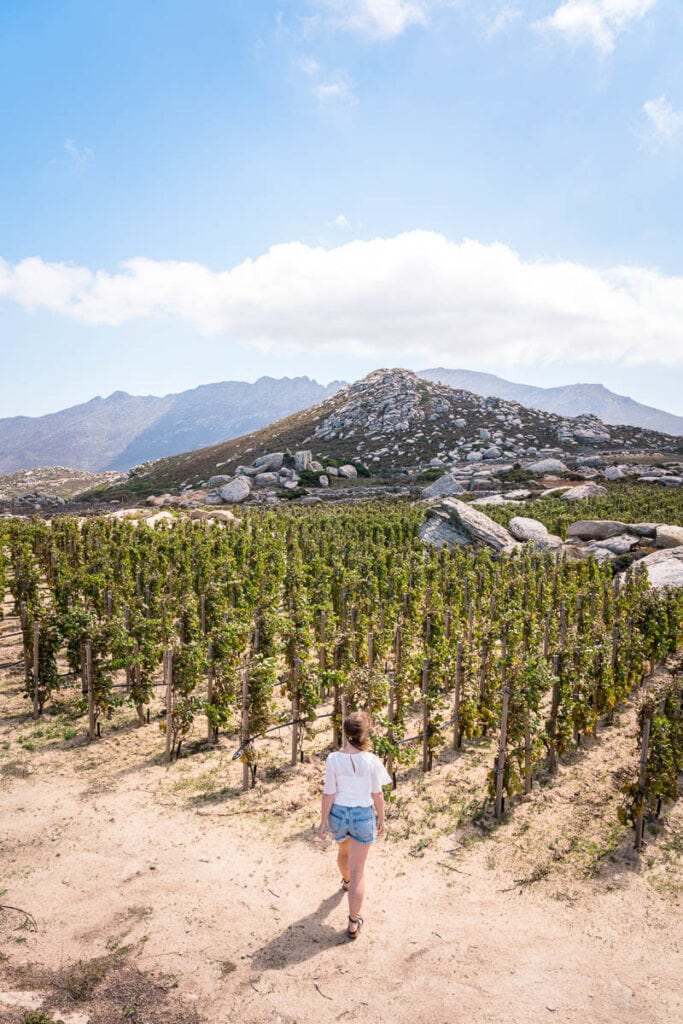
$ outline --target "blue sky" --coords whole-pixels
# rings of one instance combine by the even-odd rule
[[[357,378],[378,365],[469,367],[543,385],[598,379],[614,390],[683,414],[683,208],[683,7],[678,0],[263,0],[163,1],[3,0],[0,4],[0,74],[3,159],[0,163],[0,308],[4,371],[0,383],[0,416],[48,412],[116,389],[159,394],[217,380],[306,373],[321,380]]]

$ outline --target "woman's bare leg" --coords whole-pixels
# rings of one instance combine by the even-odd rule
[[[349,872],[349,847],[351,840],[347,836],[347,838],[338,843],[337,863],[341,875],[344,880],[348,881],[350,877]]]
[[[349,854],[348,858],[350,883],[348,898],[349,906],[349,916],[353,919],[357,919],[361,911],[365,893],[364,869],[371,844],[364,844],[350,838],[349,843]],[[350,924],[349,929],[352,933],[356,931],[357,925]]]

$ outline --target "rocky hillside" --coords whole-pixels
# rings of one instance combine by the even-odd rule
[[[419,372],[419,377],[443,383],[455,388],[468,390],[487,397],[492,396],[512,400],[524,405],[570,417],[591,413],[606,423],[635,426],[646,429],[661,431],[678,436],[683,436],[683,417],[641,404],[628,397],[615,394],[600,384],[576,384],[559,387],[545,388],[511,382],[492,374],[456,369],[435,368]]]
[[[34,505],[40,502],[41,497],[48,496],[69,499],[86,489],[110,486],[122,477],[118,472],[100,473],[91,473],[57,466],[37,468],[0,476],[0,502],[11,502],[28,505]]]
[[[0,419],[0,474],[50,465],[56,465],[91,471],[126,470],[136,464],[223,441],[256,429],[315,403],[334,393],[341,385],[333,383],[325,387],[306,377],[276,379],[264,376],[254,383],[230,381],[203,386],[177,394],[163,396],[132,396],[120,391],[105,398],[97,397],[86,403],[52,414],[34,418],[22,416]]]
[[[131,472],[127,491],[140,494],[206,488],[211,477],[255,476],[259,460],[272,453],[308,451],[312,460],[324,468],[350,464],[365,468],[372,477],[387,481],[462,466],[474,471],[475,465],[485,463],[488,470],[545,457],[584,459],[600,451],[616,452],[625,457],[636,452],[677,453],[683,446],[679,438],[630,427],[607,427],[594,416],[564,418],[500,399],[488,398],[420,379],[415,373],[401,369],[378,370],[321,403],[233,441],[140,466]]]

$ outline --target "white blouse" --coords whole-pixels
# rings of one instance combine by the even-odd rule
[[[324,788],[323,793],[329,795],[334,794],[334,803],[343,807],[373,806],[372,794],[380,793],[383,785],[391,783],[391,778],[377,756],[368,750],[352,754],[336,751],[327,756]]]

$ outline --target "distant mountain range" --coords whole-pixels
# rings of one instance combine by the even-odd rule
[[[204,385],[191,390],[164,396],[133,396],[121,391],[46,416],[0,418],[0,475],[44,466],[59,466],[91,471],[126,470],[138,464],[218,444],[248,434],[332,397],[345,385],[337,380],[325,387],[306,377],[276,379],[265,376],[253,383],[230,381]],[[522,405],[563,416],[575,417],[590,412],[609,424],[629,425],[683,437],[683,417],[651,408],[611,392],[601,385],[579,384],[555,388],[541,388],[509,382],[492,374],[440,368],[421,371],[420,378],[479,395],[515,401]]]
[[[631,426],[607,426],[590,414],[575,418],[564,417],[495,397],[485,397],[427,380],[403,368],[377,370],[314,406],[295,413],[247,435],[201,449],[158,460],[132,470],[129,480],[111,486],[109,498],[208,489],[215,474],[228,479],[242,467],[251,470],[256,460],[271,453],[309,453],[321,466],[364,465],[378,487],[399,485],[431,465],[438,472],[457,461],[484,471],[499,459],[507,459],[509,466],[548,451],[560,456],[594,455],[607,448],[624,454],[678,452],[683,446],[675,437]],[[272,478],[269,485],[277,491],[276,475],[265,473]]]
[[[162,397],[135,396],[119,391],[105,398],[97,397],[88,402],[51,414],[34,418],[22,416],[0,419],[0,473],[53,465],[88,470],[125,470],[140,463],[215,444],[253,431],[285,416],[316,404],[335,393],[342,384],[334,382],[325,387],[306,377],[276,379],[265,376],[253,383],[230,381],[205,385],[183,392]]]
[[[628,397],[617,395],[600,384],[577,384],[548,388],[514,383],[492,374],[459,369],[434,368],[418,372],[418,377],[445,384],[457,389],[467,390],[486,397],[497,397],[515,401],[523,405],[565,416],[573,417],[588,413],[595,415],[605,423],[610,424],[635,426],[683,437],[683,417],[641,404]]]

